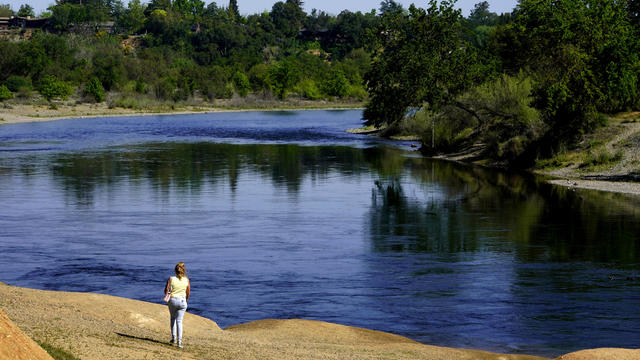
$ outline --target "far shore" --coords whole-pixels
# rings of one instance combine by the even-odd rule
[[[0,108],[0,125],[7,124],[50,121],[67,119],[108,117],[165,115],[260,111],[330,110],[362,109],[362,103],[348,103],[297,100],[283,103],[278,106],[255,106],[237,107],[231,102],[216,104],[207,104],[185,105],[177,106],[172,109],[167,106],[146,109],[110,108],[105,103],[97,104],[90,104],[86,103],[69,105],[62,103],[53,108],[47,105],[23,104],[12,104],[7,108]],[[640,182],[620,181],[612,181],[611,171],[604,169],[599,172],[590,173],[588,180],[574,167],[552,170],[537,170],[532,172],[550,177],[549,183],[570,188],[594,190],[635,195],[640,195]],[[475,153],[467,154],[447,154],[434,157],[434,158],[459,162],[468,162],[468,159],[474,157]],[[369,128],[349,129],[349,132],[375,135],[379,130]],[[640,124],[626,125],[631,128],[630,134],[640,130]]]
[[[233,112],[264,111],[326,110],[339,110],[362,109],[362,103],[309,101],[291,101],[282,103],[277,106],[256,104],[255,106],[250,105],[237,106],[232,103],[208,104],[203,103],[193,104],[184,104],[172,106],[166,105],[140,109],[115,107],[111,109],[106,103],[94,104],[84,103],[71,105],[63,103],[58,104],[54,107],[42,104],[11,104],[6,108],[0,107],[0,125],[18,123],[39,122],[69,119],[105,117],[138,116],[165,115],[193,114]]]

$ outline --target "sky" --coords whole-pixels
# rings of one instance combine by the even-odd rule
[[[306,0],[303,7],[308,14],[313,9],[323,10],[326,12],[335,15],[339,14],[343,10],[358,11],[367,12],[373,9],[378,9],[380,4],[380,0]],[[265,10],[270,10],[272,6],[277,0],[237,0],[239,8],[241,14],[246,15],[260,13]],[[0,4],[10,4],[13,10],[17,11],[21,4],[30,4],[35,10],[37,15],[51,5],[55,3],[55,0],[0,0]],[[517,0],[487,0],[490,5],[490,11],[498,13],[509,12],[515,7]],[[463,16],[467,16],[476,3],[483,1],[481,0],[458,0],[456,4],[463,11]],[[406,8],[413,2],[416,6],[426,8],[428,3],[428,0],[395,0]],[[220,6],[226,7],[228,4],[228,0],[220,0],[215,2]],[[126,6],[129,0],[123,0]],[[208,4],[212,1],[204,0]],[[142,0],[143,3],[148,1]]]

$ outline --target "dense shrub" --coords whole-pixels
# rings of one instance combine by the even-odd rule
[[[87,83],[85,87],[85,94],[92,97],[95,101],[99,103],[105,101],[106,97],[104,90],[100,81],[97,77],[92,77]]]
[[[330,96],[333,96],[341,98],[346,97],[349,91],[349,83],[343,72],[339,70],[333,70],[329,75],[327,79],[323,82],[321,87],[324,93]]]
[[[317,84],[313,80],[309,79],[304,79],[298,83],[294,89],[299,95],[307,99],[313,100],[320,99],[322,96],[321,92],[318,88]]]
[[[64,99],[71,95],[73,90],[72,86],[68,83],[63,81],[58,80],[55,76],[50,75],[46,75],[41,78],[39,88],[39,92],[49,101],[55,98],[62,98]]]
[[[163,100],[170,100],[174,98],[174,94],[176,91],[176,81],[172,78],[167,77],[159,80],[159,81],[155,86],[155,94],[158,99]]]
[[[7,100],[13,98],[13,93],[4,85],[0,85],[0,101],[1,101]]]
[[[11,76],[6,80],[5,84],[8,89],[13,92],[18,92],[21,90],[28,90],[30,91],[32,87],[31,81],[27,78],[20,76]]]
[[[250,84],[249,80],[245,74],[241,72],[236,72],[233,78],[233,80],[234,86],[237,92],[241,97],[245,97],[248,95],[250,88]]]

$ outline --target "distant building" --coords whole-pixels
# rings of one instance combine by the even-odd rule
[[[6,17],[0,17],[0,30],[8,30],[9,28],[9,20],[12,18]]]
[[[47,28],[49,22],[49,18],[42,18],[20,17],[13,16],[9,18],[0,18],[0,30],[21,29],[42,29]]]

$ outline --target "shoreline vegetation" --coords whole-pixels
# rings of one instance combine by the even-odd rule
[[[177,357],[184,359],[379,359],[504,360],[542,360],[546,358],[519,354],[508,355],[475,350],[447,348],[422,344],[400,336],[382,332],[312,320],[289,319],[285,320],[267,319],[221,329],[214,321],[189,313],[185,317],[185,346],[182,350],[168,344],[169,313],[164,305],[101,294],[39,290],[11,286],[0,282],[0,328],[4,336],[0,337],[0,355],[3,349],[13,351],[13,359],[47,359],[39,347],[27,338],[33,339],[55,359],[173,359]],[[569,360],[637,359],[640,354],[640,350],[622,349],[592,349],[564,355],[556,359]]]

